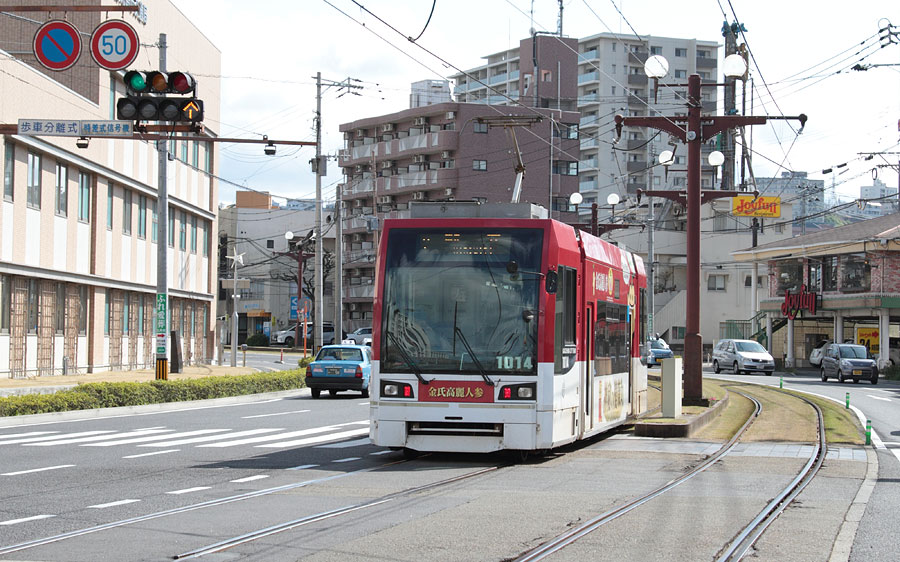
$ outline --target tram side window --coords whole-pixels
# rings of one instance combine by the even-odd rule
[[[629,370],[629,337],[626,305],[597,301],[597,320],[595,324],[595,347],[596,371],[598,375],[625,372]]]
[[[648,320],[646,304],[647,294],[647,289],[640,289],[639,294],[640,302],[639,300],[640,322],[640,331],[639,342],[642,344],[646,342],[649,336],[648,332]]]
[[[556,295],[555,312],[555,370],[557,374],[565,372],[574,364],[575,356],[576,310],[577,280],[577,273],[575,269],[561,266],[558,269],[559,283]]]

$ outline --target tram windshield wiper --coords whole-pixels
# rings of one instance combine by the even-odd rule
[[[469,344],[464,334],[460,328],[456,325],[455,332],[459,337],[472,359],[482,377],[489,386],[495,386],[494,382],[488,375],[479,360],[477,356]]]
[[[413,371],[419,382],[425,385],[429,384],[431,382],[422,376],[421,370],[411,357],[409,355],[391,331],[386,331],[389,337],[396,347],[404,361]]]

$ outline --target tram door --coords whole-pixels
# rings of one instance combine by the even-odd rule
[[[593,427],[592,405],[593,401],[593,385],[595,365],[594,358],[594,347],[595,343],[594,330],[594,313],[592,304],[587,304],[584,316],[585,320],[584,325],[584,331],[585,367],[583,371],[584,375],[582,416],[582,434],[590,431]]]

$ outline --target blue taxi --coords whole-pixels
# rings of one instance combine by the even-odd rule
[[[308,365],[305,379],[306,385],[311,391],[313,398],[319,398],[322,390],[327,390],[334,397],[339,391],[348,390],[360,391],[363,397],[369,397],[369,384],[372,368],[371,348],[367,346],[343,344],[344,345],[328,345],[321,348],[313,361]]]

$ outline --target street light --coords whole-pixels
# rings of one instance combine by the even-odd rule
[[[277,254],[292,257],[296,259],[298,267],[297,276],[297,315],[295,327],[295,335],[294,342],[295,346],[301,342],[300,335],[301,316],[300,306],[303,299],[302,292],[303,270],[303,263],[306,258],[314,256],[312,254],[304,253],[303,248],[307,243],[315,238],[315,231],[311,230],[303,239],[298,241],[296,245],[296,251],[290,251],[290,244],[294,237],[293,231],[286,231],[284,235],[289,247],[287,252],[277,252]],[[305,333],[305,322],[304,324],[304,335]],[[304,356],[305,354],[305,343],[304,345]]]
[[[614,193],[610,193],[607,198],[607,202],[611,209],[611,215],[610,222],[614,222],[615,216],[615,210],[614,212],[615,205],[619,203],[620,201],[618,194]]]

